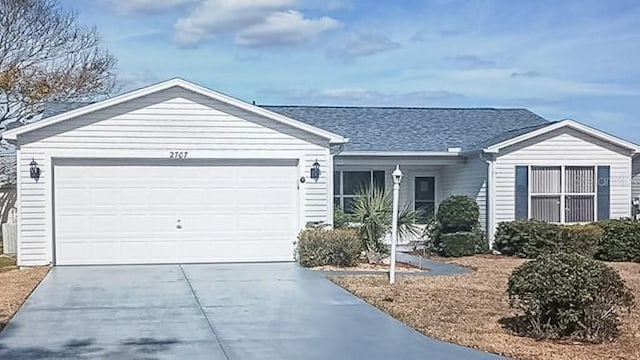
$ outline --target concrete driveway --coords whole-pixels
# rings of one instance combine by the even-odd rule
[[[299,267],[291,263],[268,264],[193,265],[57,267],[53,269],[6,328],[0,335],[0,359],[244,359],[435,359],[492,359],[496,356],[427,338],[334,285],[319,274]]]

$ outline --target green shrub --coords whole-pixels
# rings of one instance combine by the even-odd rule
[[[617,335],[618,311],[622,309],[629,309],[633,304],[633,294],[616,271],[605,264],[581,255],[561,253],[545,254],[532,261],[525,263],[514,270],[508,282],[508,293],[511,306],[519,312],[519,316],[513,326],[514,330],[522,335],[533,337],[539,339],[563,339],[567,338],[593,342],[599,342],[612,339]]]
[[[592,257],[598,250],[598,244],[602,235],[602,231],[599,227],[592,224],[584,225],[558,225],[535,220],[503,222],[498,225],[493,246],[494,249],[506,255],[524,258],[534,258],[542,254],[562,251],[581,254]]]
[[[333,227],[337,229],[342,228],[348,228],[353,221],[352,216],[348,214],[347,214],[338,206],[337,205],[334,209],[334,214]]]
[[[632,219],[617,219],[602,221],[596,223],[602,230],[602,234],[595,258],[606,261],[631,261],[640,262],[640,221]]]
[[[361,252],[360,240],[358,238],[356,230],[352,229],[337,229],[315,228],[302,231],[298,237],[298,241],[296,245],[296,257],[300,264],[305,267],[311,267],[327,265],[344,266],[355,266],[360,258]]]
[[[558,229],[557,225],[535,220],[528,220],[524,221],[500,222],[496,230],[493,248],[503,254],[511,256],[515,256],[523,258],[533,258],[542,253],[555,250]]]
[[[477,231],[467,231],[465,232],[445,233],[441,235],[440,240],[441,252],[440,250],[441,255],[449,257],[455,257],[468,256],[476,254],[480,235]]]
[[[587,224],[585,225],[572,225],[558,226],[558,245],[555,251],[563,251],[567,253],[572,253],[584,255],[593,258],[598,251],[598,245],[603,234],[602,228],[594,224]]]
[[[462,195],[453,195],[441,202],[436,213],[436,217],[443,233],[450,233],[464,231],[472,231],[478,226],[479,208],[476,202],[468,196]]]
[[[479,208],[476,202],[468,196],[462,195],[453,195],[443,201],[438,208],[435,217],[432,218],[425,229],[424,235],[426,248],[435,253],[444,256],[464,256],[487,252],[488,248],[488,244],[486,236],[480,229],[478,220],[479,216]]]

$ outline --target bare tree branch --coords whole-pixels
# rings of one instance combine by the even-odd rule
[[[58,5],[56,0],[0,0],[0,128],[4,127],[7,120],[16,119],[23,122],[35,115],[44,103],[52,101],[87,101],[108,95],[115,87],[115,58],[102,47],[102,41],[95,27],[89,28],[79,25],[75,13],[65,11]]]

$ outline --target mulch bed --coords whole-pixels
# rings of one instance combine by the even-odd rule
[[[518,359],[533,360],[552,360],[569,359],[573,360],[640,359],[640,305],[633,308],[631,312],[621,314],[621,333],[617,341],[600,344],[586,344],[536,340],[511,334],[501,325],[514,314],[507,303],[506,284],[511,271],[526,260],[490,255],[484,255],[445,261],[477,270],[464,275],[429,277],[401,277],[394,286],[390,286],[385,276],[347,276],[331,278],[334,282],[426,335],[435,338]],[[640,264],[630,263],[610,263],[621,275],[634,292],[636,301],[640,303]]]
[[[49,271],[49,267],[34,267],[19,269],[15,266],[15,258],[0,256],[0,332],[11,318]]]

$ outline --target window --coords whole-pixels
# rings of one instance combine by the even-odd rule
[[[421,216],[415,222],[424,224],[433,216],[435,208],[435,177],[415,177],[414,184],[414,209],[422,212]]]
[[[361,191],[366,190],[373,186],[377,187],[384,190],[385,186],[385,171],[334,171],[334,204],[342,208],[345,213],[352,213],[357,193]]]
[[[595,220],[596,196],[595,168],[580,166],[558,166],[554,167],[534,166],[530,168],[531,183],[530,188],[530,218],[538,220],[561,223],[582,222],[590,222]]]

